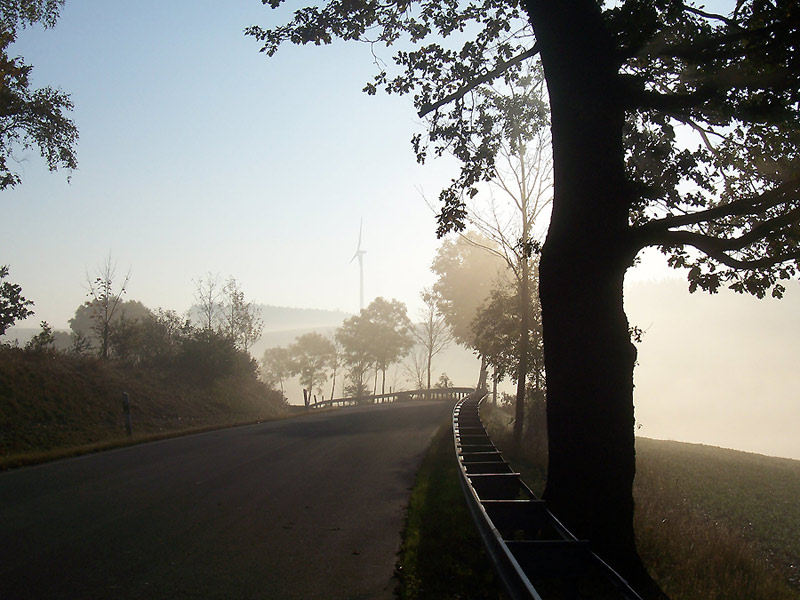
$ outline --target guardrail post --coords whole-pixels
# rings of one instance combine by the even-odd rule
[[[122,392],[122,399],[123,407],[125,418],[126,432],[129,438],[133,436],[132,428],[132,423],[131,412],[130,407],[129,396],[127,392]]]

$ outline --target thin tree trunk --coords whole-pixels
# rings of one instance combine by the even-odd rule
[[[520,327],[518,347],[517,387],[515,405],[515,418],[513,432],[513,443],[515,451],[519,452],[521,445],[525,414],[525,397],[528,366],[529,343],[530,291],[527,280],[528,276],[527,260],[523,264],[523,279],[520,283],[521,288]]]
[[[430,390],[431,388],[431,375],[432,357],[430,351],[428,352],[427,361],[427,389]]]
[[[488,373],[487,372],[487,363],[485,357],[481,355],[481,360],[479,376],[479,380],[477,386],[477,390],[485,390]]]

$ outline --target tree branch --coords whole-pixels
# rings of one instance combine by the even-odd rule
[[[715,219],[731,216],[740,216],[762,212],[777,205],[791,201],[786,195],[792,192],[800,192],[800,179],[793,179],[756,197],[738,199],[726,204],[716,206],[709,209],[678,216],[672,216],[648,222],[638,228],[645,238],[650,239],[657,238],[674,228],[695,225]],[[790,212],[794,213],[797,209]]]
[[[467,83],[454,92],[433,103],[422,106],[418,112],[418,116],[421,118],[447,104],[462,97],[479,86],[495,79],[509,68],[518,64],[525,60],[534,56],[539,53],[538,44],[534,44],[532,48],[506,61],[501,62],[496,68]]]
[[[687,245],[692,246],[718,262],[734,269],[743,270],[753,270],[764,269],[787,261],[800,259],[800,250],[752,260],[742,260],[734,258],[727,254],[722,243],[729,240],[722,240],[687,231],[675,231],[664,234],[662,242],[664,246],[680,246]]]
[[[727,25],[741,30],[744,29],[735,20],[720,14],[710,13],[694,7],[682,3],[682,8],[686,11],[710,20],[718,20],[723,22]]]

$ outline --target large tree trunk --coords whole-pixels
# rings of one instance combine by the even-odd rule
[[[550,94],[554,159],[554,196],[552,217],[540,264],[540,288],[545,356],[549,450],[548,479],[544,496],[553,512],[579,537],[590,540],[595,551],[648,596],[657,597],[660,592],[647,576],[637,554],[634,540],[632,487],[635,471],[633,396],[633,370],[636,353],[629,337],[628,323],[623,308],[623,278],[636,252],[629,233],[628,218],[632,197],[625,179],[623,144],[624,103],[612,39],[605,29],[598,3],[594,0],[551,1],[525,0],[537,38]]]

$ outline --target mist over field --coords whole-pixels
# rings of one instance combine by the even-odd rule
[[[649,437],[702,443],[778,456],[800,459],[800,438],[797,434],[800,414],[800,286],[791,284],[782,300],[767,298],[760,300],[725,290],[713,295],[700,292],[688,294],[686,281],[674,279],[655,282],[636,282],[626,287],[626,311],[631,324],[646,331],[638,348],[638,365],[634,372],[634,397],[638,435]]]

